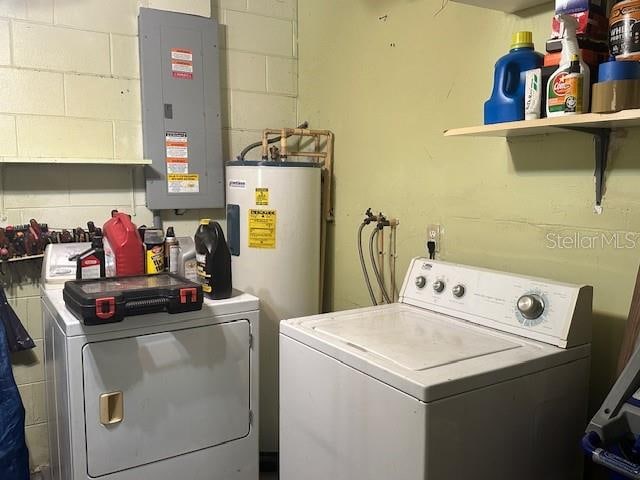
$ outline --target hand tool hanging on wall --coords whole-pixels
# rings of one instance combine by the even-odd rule
[[[95,236],[96,228],[93,221],[87,222],[87,231],[80,226],[71,230],[63,229],[59,231],[50,230],[47,224],[31,219],[28,224],[22,225],[9,225],[0,229],[0,260],[5,261],[17,257],[40,255],[43,254],[47,244],[54,243],[91,242]]]

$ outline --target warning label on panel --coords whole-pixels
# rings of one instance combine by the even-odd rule
[[[191,50],[178,48],[173,48],[171,51],[171,58],[172,74],[174,78],[187,79],[193,79],[193,54]]]
[[[267,188],[256,188],[255,191],[255,204],[258,206],[268,206],[269,204],[269,189]]]
[[[168,173],[167,177],[168,189],[168,193],[199,193],[199,174],[190,174]]]
[[[187,174],[188,172],[188,163],[171,162],[167,162],[167,173],[172,174],[172,173],[181,174]]]
[[[189,159],[188,146],[188,137],[186,132],[167,131],[165,137],[166,155],[167,169],[167,173],[188,173],[188,163]]]
[[[277,219],[275,210],[258,210],[250,209],[248,217],[249,221],[248,238],[249,248],[272,249],[276,249],[276,223]]]

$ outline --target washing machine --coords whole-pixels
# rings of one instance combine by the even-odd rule
[[[258,339],[259,302],[256,297],[236,291],[231,299],[216,301],[206,299],[201,311],[173,315],[162,313],[128,317],[123,322],[87,327],[66,309],[62,294],[63,277],[76,269],[67,259],[74,246],[52,246],[45,256],[41,289],[45,335],[45,369],[52,478],[56,480],[85,480],[98,478],[106,480],[187,480],[258,480]]]
[[[419,258],[411,262],[398,303],[284,321],[280,326],[280,480],[426,480],[553,480],[582,479],[582,460],[579,446],[586,419],[590,356],[592,288]]]

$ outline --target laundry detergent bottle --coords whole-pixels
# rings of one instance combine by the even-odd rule
[[[514,34],[510,52],[498,60],[495,66],[494,85],[491,97],[485,104],[484,111],[484,124],[491,124],[523,120],[525,119],[525,93],[526,71],[539,68],[543,65],[543,55],[534,51],[532,32],[519,32]]]

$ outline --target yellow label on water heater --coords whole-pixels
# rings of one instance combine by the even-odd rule
[[[258,206],[268,206],[269,204],[269,189],[267,188],[256,188],[255,191],[255,204]]]
[[[249,226],[248,231],[248,243],[249,248],[272,249],[276,249],[276,228],[277,216],[275,210],[258,210],[250,209],[248,217]]]

